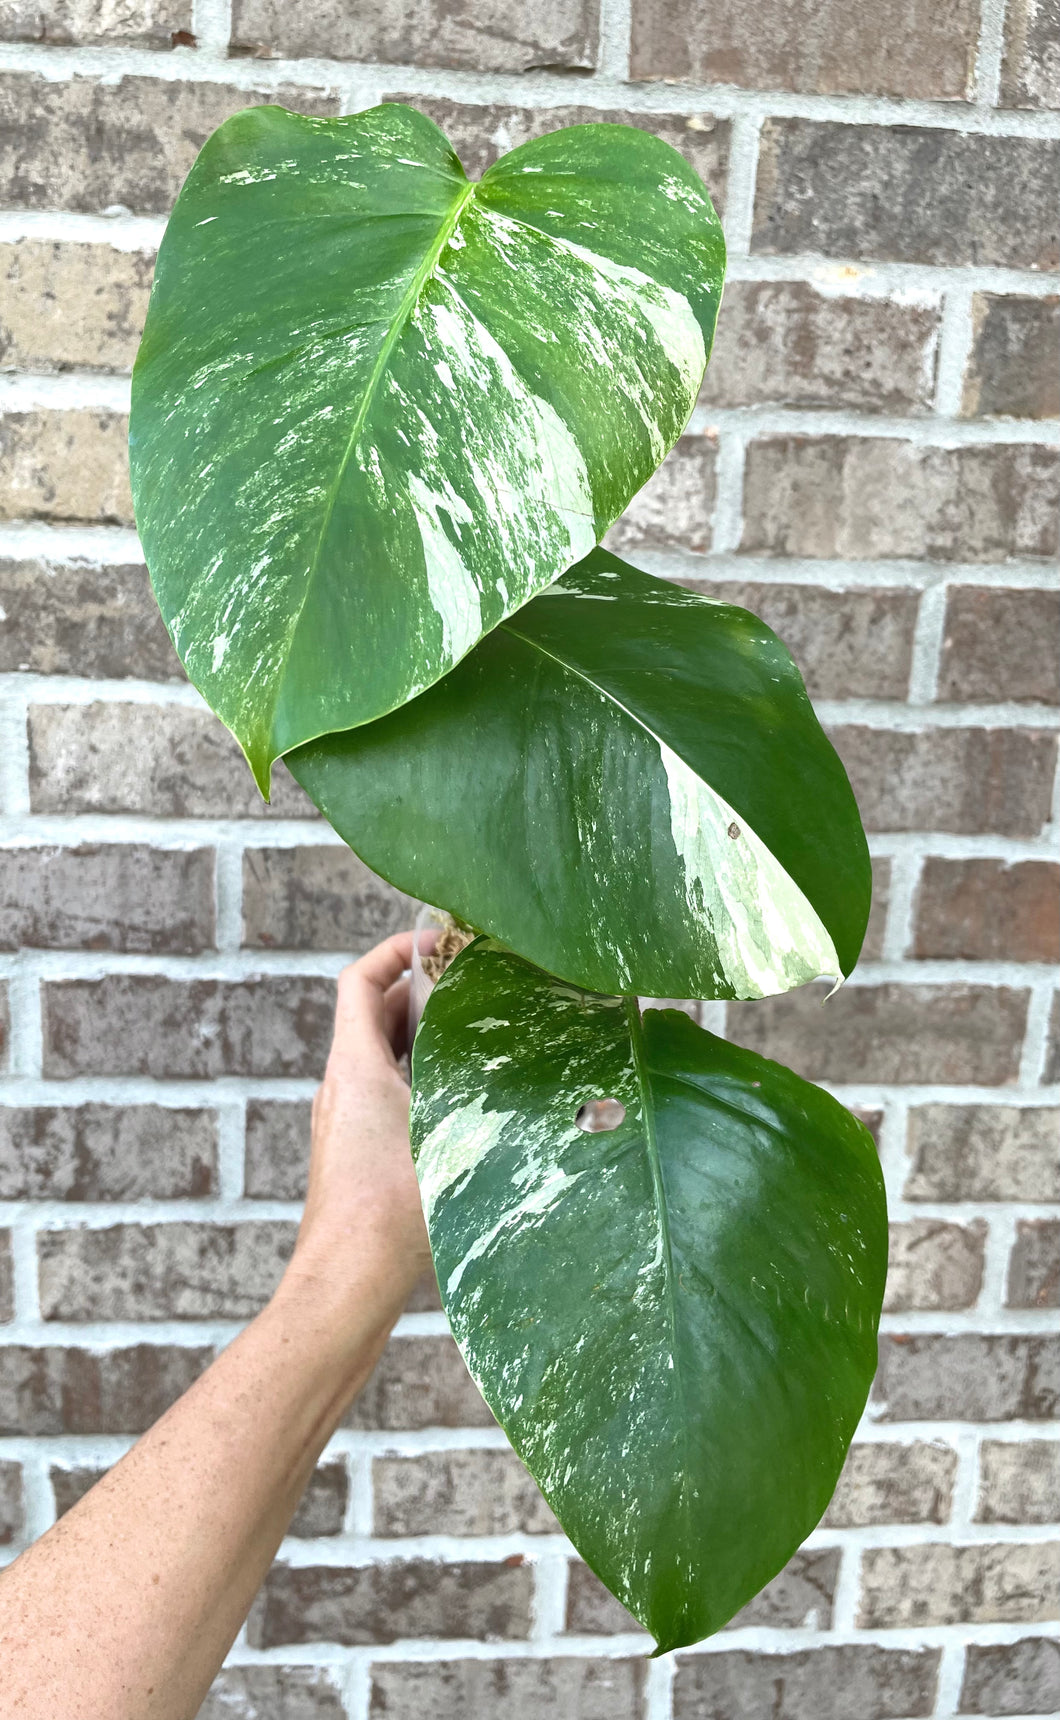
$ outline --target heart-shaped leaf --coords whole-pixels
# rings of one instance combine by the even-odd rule
[[[593,990],[667,997],[755,997],[783,991],[820,975],[848,974],[858,957],[870,906],[871,876],[867,847],[849,781],[813,712],[797,668],[777,636],[751,614],[655,579],[599,550],[489,635],[445,681],[381,722],[301,748],[286,761],[325,815],[368,865],[414,896],[450,910],[550,972]]]
[[[873,1377],[887,1254],[884,1187],[871,1137],[833,1098],[776,1064],[711,1036],[676,1011],[640,1013],[634,1001],[582,995],[481,939],[459,957],[432,993],[414,1048],[412,1133],[419,1180],[443,1302],[471,1374],[579,1552],[665,1651],[716,1631],[779,1570],[825,1511]],[[575,1120],[584,1103],[606,1097],[625,1107],[624,1120],[609,1133],[584,1133]]]
[[[431,685],[498,622],[590,549],[659,464],[691,414],[711,342],[725,264],[721,231],[705,188],[680,154],[643,130],[607,124],[579,125],[524,144],[472,184],[437,126],[415,110],[393,103],[349,117],[320,120],[266,105],[235,115],[207,141],[177,201],[163,241],[134,381],[130,444],[136,516],[161,611],[191,679],[239,739],[265,792],[272,759],[306,739],[374,719]]]

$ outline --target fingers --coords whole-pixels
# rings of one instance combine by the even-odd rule
[[[408,1048],[408,1028],[410,975],[405,975],[387,990],[384,1001],[385,1032],[396,1061]]]
[[[412,960],[413,932],[403,932],[391,936],[341,972],[338,982],[334,1034],[329,1063],[333,1071],[347,1070],[359,1056],[383,1053],[390,1060],[393,1056],[399,1005],[394,1000],[388,1008],[387,997],[400,982]]]

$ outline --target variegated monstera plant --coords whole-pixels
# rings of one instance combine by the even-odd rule
[[[824,1512],[873,1375],[887,1242],[881,1177],[870,1136],[835,1100],[778,1065],[709,1035],[678,1010],[641,1009],[639,995],[754,999],[853,968],[870,909],[870,863],[852,791],[782,643],[753,615],[646,575],[595,546],[673,445],[693,410],[712,339],[725,266],[722,233],[705,188],[679,154],[640,129],[581,124],[522,145],[470,183],[441,131],[413,109],[392,105],[329,121],[262,106],[235,116],[208,140],[178,200],[164,240],[133,385],[132,466],[138,520],[161,612],[192,681],[238,738],[264,794],[280,755],[337,831],[379,874],[479,931],[433,991],[413,1052],[413,1140],[442,1299],[473,1377],[580,1553],[666,1650],[719,1629],[783,1564]],[[587,1133],[583,1107],[606,1096],[615,1128]]]

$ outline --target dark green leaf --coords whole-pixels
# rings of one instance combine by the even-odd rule
[[[312,744],[289,757],[289,767],[342,836],[372,868],[415,896],[448,909],[549,971],[593,990],[673,997],[751,997],[780,992],[820,975],[848,974],[861,948],[872,893],[869,857],[854,798],[840,761],[816,721],[797,669],[781,642],[751,614],[652,578],[599,550],[485,639],[454,672],[422,697],[374,725]]]
[[[712,337],[725,259],[721,231],[704,187],[679,153],[640,129],[601,124],[572,127],[520,147],[471,184],[438,127],[410,108],[392,104],[332,121],[261,106],[234,116],[207,141],[179,197],[164,238],[133,386],[131,457],[137,520],[162,613],[193,682],[239,738],[264,789],[272,760],[299,742],[379,717],[438,680],[488,630],[590,549],[660,462],[692,411]]]
[[[668,1650],[717,1630],[780,1569],[825,1510],[872,1381],[888,1249],[883,1183],[870,1135],[835,1100],[776,1064],[708,1035],[678,1012],[639,1012],[633,1001],[582,995],[481,939],[461,955],[432,993],[414,1049],[412,1140],[443,1302],[471,1373],[577,1548],[613,1592]],[[606,1095],[625,1105],[625,1120],[611,1133],[585,1133],[574,1122],[582,1103]]]

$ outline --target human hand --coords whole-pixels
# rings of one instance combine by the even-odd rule
[[[409,1089],[398,1064],[407,1040],[408,980],[413,933],[395,934],[340,973],[334,1035],[324,1078],[312,1105],[312,1141],[307,1202],[287,1281],[341,1295],[349,1288],[362,1298],[368,1281],[384,1302],[403,1307],[413,1284],[432,1265],[408,1136]]]

